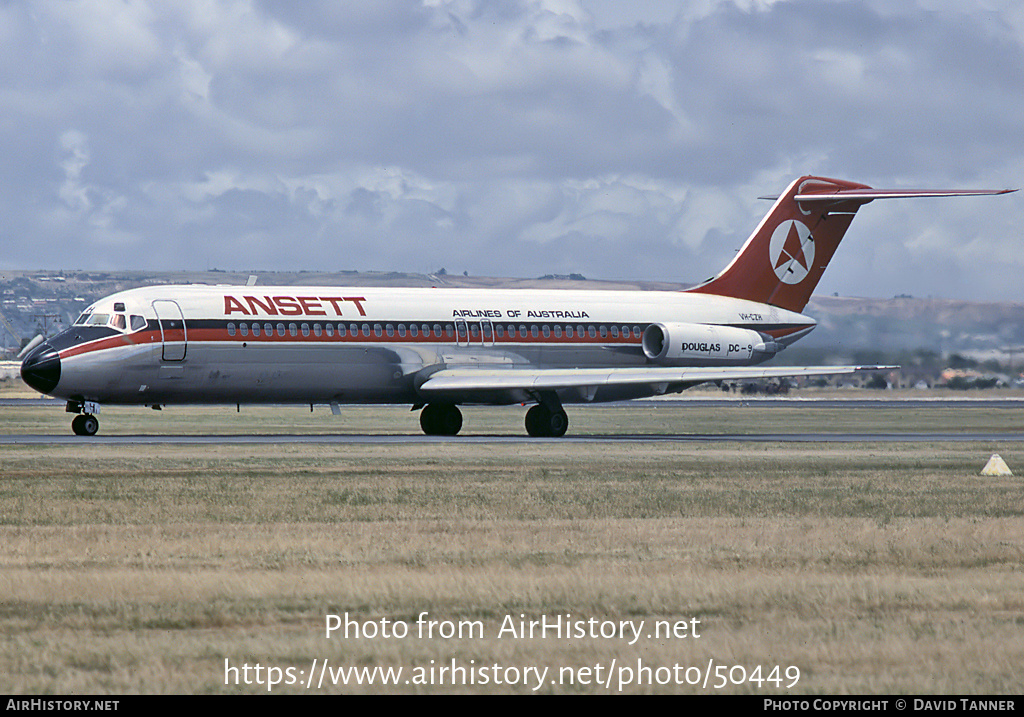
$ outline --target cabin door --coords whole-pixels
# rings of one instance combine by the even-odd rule
[[[162,361],[184,361],[187,349],[187,333],[183,313],[177,302],[169,300],[157,300],[152,303],[160,325],[162,342]]]

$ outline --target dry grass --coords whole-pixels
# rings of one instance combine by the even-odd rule
[[[563,668],[643,662],[648,665],[797,665],[802,672],[795,693],[1020,693],[1024,679],[1024,491],[1020,477],[982,478],[976,474],[994,449],[1014,468],[1024,468],[1024,453],[1017,445],[931,444],[774,445],[770,444],[453,444],[418,445],[101,446],[0,447],[0,606],[5,643],[0,652],[0,692],[117,693],[266,692],[265,686],[225,686],[223,661],[308,670],[313,658],[344,665],[422,667],[450,662]],[[558,615],[616,620],[701,619],[701,638],[639,641],[496,638],[504,617]],[[482,621],[485,639],[324,639],[324,615],[348,612],[359,620],[414,620],[422,610],[439,619]],[[332,687],[321,691],[529,692],[530,686]],[[614,409],[636,430],[664,431],[664,413]],[[382,412],[378,418],[381,433],[402,430],[409,414]],[[817,423],[870,422],[863,411],[857,418],[815,410]],[[605,687],[544,684],[544,692],[606,692]],[[699,687],[641,685],[628,692],[701,692]],[[940,411],[908,418],[906,424],[964,420]],[[191,430],[217,430],[220,413],[201,413]],[[689,411],[685,418],[705,430],[716,418],[708,411]],[[749,426],[779,417],[779,408],[743,415]],[[746,684],[727,690],[779,694],[787,690]],[[507,417],[482,411],[482,418],[499,426]]]

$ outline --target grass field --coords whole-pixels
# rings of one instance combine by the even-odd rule
[[[1024,468],[1024,447],[1010,443],[779,444],[558,442],[469,445],[455,441],[420,445],[108,446],[0,446],[0,610],[5,641],[0,650],[0,693],[121,693],[268,692],[267,677],[282,679],[272,692],[532,692],[591,693],[625,692],[1020,694],[1024,685],[1024,487],[1021,477],[979,477],[978,472],[995,451],[1020,473]],[[909,430],[1006,431],[1024,427],[1024,409],[707,409],[641,406],[570,411],[573,433],[674,433]],[[104,410],[101,433],[416,432],[416,415],[401,409],[351,408],[341,416],[288,409]],[[628,624],[626,637],[523,637],[500,631],[504,624],[569,616],[601,625]],[[0,408],[1,432],[67,433],[69,416],[49,408]],[[403,668],[400,684],[316,685],[324,660],[330,668]],[[520,435],[522,410],[467,409],[468,432]],[[326,615],[347,615],[362,631],[409,628],[406,637],[325,637]],[[699,635],[651,636],[656,622],[697,627]],[[418,636],[417,616],[436,621],[434,637]],[[314,689],[283,682],[312,676]],[[438,637],[445,629],[465,628],[463,636]],[[688,684],[708,671],[708,685]]]

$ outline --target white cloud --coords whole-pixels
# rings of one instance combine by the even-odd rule
[[[82,183],[82,172],[89,162],[88,140],[84,134],[75,130],[68,130],[60,136],[60,149],[67,154],[60,164],[64,174],[64,180],[59,191],[59,195],[68,208],[75,211],[88,211],[92,205],[86,188]]]

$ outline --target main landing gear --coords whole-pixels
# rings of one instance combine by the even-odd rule
[[[566,413],[558,402],[546,402],[535,405],[528,410],[525,420],[527,433],[532,437],[560,437],[566,434],[568,426],[568,418]],[[461,429],[463,421],[459,408],[452,404],[437,404],[425,405],[420,416],[420,424],[425,435],[440,436],[456,436]]]
[[[532,437],[563,437],[568,427],[568,418],[566,413],[559,404],[551,407],[542,403],[536,405],[529,409],[526,415],[525,422],[527,433]]]
[[[449,436],[456,436],[462,427],[462,415],[457,406],[450,404],[428,404],[421,412],[420,421],[421,427],[426,435]]]
[[[75,435],[84,436],[93,436],[98,432],[99,424],[98,418],[94,414],[99,412],[99,405],[94,402],[84,401],[68,401],[66,405],[66,412],[79,414],[72,421],[72,429]]]

